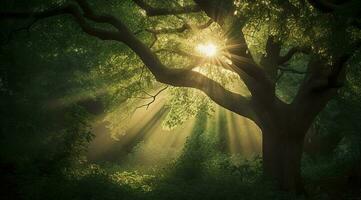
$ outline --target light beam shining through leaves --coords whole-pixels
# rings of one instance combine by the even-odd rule
[[[197,47],[196,48],[198,52],[207,57],[212,57],[216,56],[217,52],[218,52],[218,48],[217,47],[214,43],[211,42],[206,44],[201,44],[197,45]]]

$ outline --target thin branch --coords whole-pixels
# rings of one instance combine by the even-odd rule
[[[150,48],[152,48],[158,40],[158,38],[157,34],[152,34],[154,38],[154,39],[151,43],[149,47]]]
[[[213,22],[212,18],[205,23],[200,25],[191,25],[187,23],[183,24],[181,27],[177,28],[171,28],[153,29],[146,29],[146,31],[156,34],[161,34],[178,33],[182,33],[186,31],[186,30],[190,30],[194,28],[199,29],[204,29],[210,26]]]
[[[143,98],[143,99],[147,99],[151,98],[152,100],[149,102],[140,106],[136,107],[135,111],[136,110],[140,108],[145,107],[146,107],[147,110],[151,104],[155,102],[157,96],[169,87],[170,86],[165,86],[165,87],[159,90],[156,94],[152,95],[148,93],[145,91],[142,92],[145,93],[148,97]]]
[[[144,0],[133,0],[133,2],[139,6],[141,8],[146,11],[147,16],[154,16],[169,15],[184,14],[196,12],[200,12],[201,10],[197,5],[193,5],[181,7],[169,8],[157,8],[153,7],[145,2]]]

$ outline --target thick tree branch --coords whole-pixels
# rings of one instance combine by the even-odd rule
[[[29,18],[42,19],[54,16],[66,14],[72,15],[85,33],[99,38],[105,40],[113,40],[121,42],[125,44],[135,52],[158,81],[162,83],[178,87],[188,87],[201,90],[215,102],[221,106],[232,111],[257,122],[257,119],[255,118],[250,99],[239,94],[229,91],[217,82],[197,72],[187,69],[174,69],[164,66],[155,54],[143,43],[118,19],[109,15],[96,15],[84,0],[78,0],[77,2],[83,10],[84,16],[81,11],[76,5],[71,4],[59,7],[59,8],[48,10],[41,12],[12,12],[0,13],[0,18],[15,18],[20,19]],[[106,23],[114,26],[119,31],[112,31],[104,30],[92,27],[87,23],[84,17],[95,22]]]
[[[215,102],[221,106],[234,112],[251,119],[256,121],[252,109],[249,99],[240,95],[241,94],[234,93],[227,90],[221,85],[213,80],[197,72],[186,69],[174,69],[168,68],[162,64],[155,54],[154,55],[148,47],[147,47],[128,31],[124,34],[128,39],[123,42],[132,49],[140,58],[152,73],[158,81],[162,83],[167,84],[178,87],[186,87],[195,88],[201,90]]]
[[[268,79],[267,75],[263,69],[257,64],[252,56],[247,44],[245,37],[242,31],[244,17],[242,16],[238,17],[234,16],[235,7],[233,0],[211,1],[198,0],[194,0],[205,13],[212,19],[222,27],[228,38],[227,45],[230,55],[229,59],[234,63],[229,67],[238,74],[245,83],[252,93],[255,91],[251,88],[259,88],[259,86],[266,88],[270,88],[271,81]]]
[[[151,16],[170,15],[183,14],[195,12],[200,12],[201,10],[198,6],[194,5],[195,6],[189,6],[170,8],[155,8],[148,4],[143,0],[133,0],[135,4],[136,4],[141,8],[146,11],[147,16]]]
[[[309,49],[304,47],[294,47],[290,49],[284,56],[280,56],[277,62],[278,62],[278,65],[282,65],[289,61],[295,54],[300,53],[308,54],[309,53]]]
[[[286,54],[282,56],[280,55],[281,49],[281,43],[272,36],[270,35],[267,40],[266,47],[266,55],[262,57],[261,61],[261,65],[265,70],[271,79],[276,83],[286,71],[288,73],[299,74],[303,74],[307,73],[305,72],[290,68],[288,66],[286,63],[297,53],[307,53],[308,49],[307,48],[295,47],[291,48]],[[280,74],[277,72],[281,71],[281,73]]]
[[[342,87],[346,77],[346,69],[347,63],[358,49],[361,47],[361,41],[358,41],[351,46],[349,51],[345,53],[337,58],[335,58],[331,65],[327,63],[330,63],[317,57],[313,57],[310,61],[308,65],[307,73],[294,100],[292,104],[296,107],[303,107],[303,110],[311,110],[318,113],[333,96],[336,95],[339,88]],[[312,113],[303,113],[303,115],[307,115],[311,116]]]
[[[255,62],[248,48],[246,40],[242,30],[243,25],[242,21],[242,17],[235,17],[233,14],[235,9],[233,0],[213,1],[194,0],[204,12],[213,20],[220,25],[227,34],[228,39],[227,44],[230,55],[230,60],[232,61],[232,65],[230,67],[233,71],[237,73],[244,82],[252,94],[253,97],[258,96],[256,93],[264,95],[265,93],[272,95],[272,82],[267,76],[266,72]]]
[[[286,67],[279,66],[278,69],[283,72],[287,72],[297,74],[303,75],[301,74],[305,74],[308,72],[302,71],[301,71],[294,69]]]
[[[190,58],[194,60],[198,60],[201,61],[207,59],[205,58],[204,57],[189,53],[180,49],[159,49],[155,51],[154,52],[154,53],[167,52],[168,52],[180,55],[181,56]]]
[[[354,43],[350,48],[350,51],[345,53],[336,59],[332,65],[331,66],[331,70],[330,72],[327,76],[327,80],[326,84],[314,88],[315,91],[319,91],[336,88],[339,88],[343,86],[346,76],[346,69],[347,63],[358,49],[361,47],[361,40],[358,40],[360,41]]]
[[[271,79],[275,82],[277,78],[278,68],[278,60],[280,56],[281,47],[281,43],[277,40],[271,35],[269,35],[267,39],[266,46],[266,54],[261,57],[260,64],[270,78]]]
[[[104,23],[109,24],[113,26],[120,31],[124,28],[124,24],[117,18],[111,15],[104,15],[106,14],[99,15],[95,14],[86,0],[75,0],[81,8],[84,13],[84,15],[83,16],[88,19],[98,23]]]
[[[120,39],[119,35],[116,31],[112,31],[104,30],[90,26],[83,17],[81,12],[80,10],[76,5],[72,4],[68,4],[57,8],[44,11],[40,12],[30,11],[22,11],[4,12],[0,12],[0,19],[25,19],[29,18],[37,20],[43,19],[55,16],[68,14],[73,16],[76,22],[77,22],[84,32],[88,34],[100,38],[98,39],[107,40],[115,40],[120,41]]]

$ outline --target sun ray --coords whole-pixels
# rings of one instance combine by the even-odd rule
[[[190,119],[178,128],[171,131],[162,129],[161,126],[162,121],[168,111],[164,108],[166,94],[163,93],[157,97],[155,102],[150,105],[149,110],[144,107],[136,110],[130,120],[128,130],[125,135],[121,137],[115,142],[107,141],[102,137],[103,143],[110,152],[112,148],[125,151],[126,155],[131,155],[132,159],[124,155],[117,155],[118,158],[123,156],[123,161],[131,163],[133,167],[157,165],[163,162],[164,156],[169,158],[176,158],[178,152],[182,150],[185,142],[196,125],[196,119]],[[186,52],[181,55],[176,54],[177,58],[184,59],[188,56],[192,59],[199,59],[191,62],[185,61],[191,70],[198,72],[220,83],[228,90],[238,93],[249,95],[249,92],[237,73],[235,73],[239,68],[231,61],[237,61],[238,64],[243,63],[248,63],[247,58],[231,54],[229,50],[236,48],[241,48],[246,44],[239,44],[234,41],[224,39],[227,37],[221,34],[215,35],[203,30],[190,30],[194,32],[194,36],[190,39],[180,38],[180,42],[184,44],[179,47]],[[216,139],[218,143],[219,150],[225,153],[238,154],[247,157],[253,152],[257,152],[260,145],[259,138],[254,136],[258,133],[253,124],[231,112],[215,104],[214,118],[208,118],[205,129],[207,136]],[[139,105],[149,102],[143,99],[133,100]],[[191,55],[197,55],[193,58]]]
[[[198,52],[202,54],[203,56],[211,58],[211,57],[215,57],[217,55],[218,51],[217,47],[214,43],[210,42],[203,44],[198,44],[196,48]]]

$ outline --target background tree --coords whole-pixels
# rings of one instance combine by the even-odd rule
[[[162,24],[162,17],[153,21],[152,19],[140,30],[135,30],[130,15],[102,14],[105,10],[96,10],[95,7],[82,0],[58,4],[50,8],[29,11],[19,10],[0,12],[1,19],[30,19],[29,29],[37,20],[64,15],[71,15],[83,32],[100,39],[112,41],[123,44],[129,48],[124,55],[137,56],[147,68],[158,82],[177,87],[187,87],[201,90],[212,100],[219,105],[251,120],[259,126],[263,135],[263,170],[266,175],[277,179],[283,189],[302,191],[300,167],[304,137],[316,116],[337,93],[345,80],[346,66],[356,53],[360,45],[359,22],[355,13],[359,13],[360,4],[356,1],[349,1],[345,4],[329,3],[318,1],[281,1],[209,1],[179,2],[175,1],[149,2],[134,0],[133,7],[138,6],[145,12],[144,18],[167,16],[180,18],[186,22],[179,27],[155,29],[147,25]],[[223,57],[215,64],[199,56],[187,53],[191,49],[180,50],[188,46],[177,45],[171,36],[158,36],[168,33],[174,33],[180,37],[182,33],[196,28],[202,29],[212,25],[208,18],[201,25],[190,25],[186,20],[202,11],[216,24],[218,31],[223,33],[225,44],[220,53]],[[205,63],[223,68],[236,74],[248,89],[250,95],[237,93],[196,68]],[[286,100],[277,93],[278,82],[284,73],[302,74],[299,86],[293,98]],[[289,67],[292,63],[292,59],[298,53],[306,54],[303,72]],[[168,52],[187,58],[183,60],[178,59],[176,67]],[[352,14],[344,15],[341,8],[351,7],[355,8]],[[141,41],[148,37],[155,37],[154,41],[149,44]],[[160,40],[168,37],[169,43]],[[135,75],[136,70],[128,76]],[[166,46],[166,51],[162,46]]]

